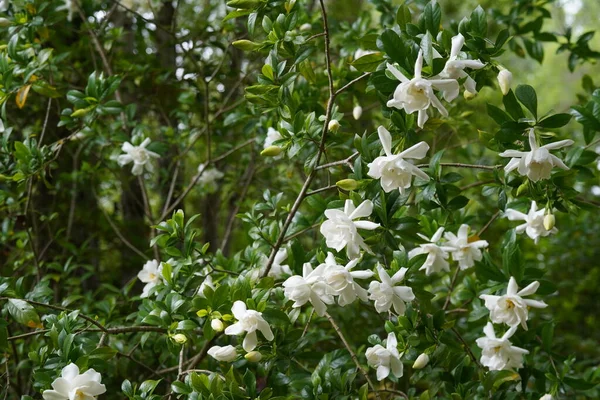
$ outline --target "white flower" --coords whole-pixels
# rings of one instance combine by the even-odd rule
[[[482,355],[480,361],[482,365],[487,367],[491,370],[503,370],[523,367],[523,355],[529,353],[529,351],[512,345],[508,339],[513,336],[518,326],[511,327],[500,339],[496,337],[492,323],[488,322],[484,329],[485,336],[476,340],[477,346],[482,349]]]
[[[224,330],[224,326],[223,322],[219,319],[212,319],[211,322],[211,328],[216,332],[220,332]]]
[[[488,242],[484,240],[475,240],[471,241],[468,236],[469,226],[463,223],[456,234],[447,231],[444,236],[448,242],[444,249],[452,252],[452,259],[458,262],[460,269],[464,270],[473,266],[475,261],[480,261],[482,258],[482,253],[480,249],[488,247]]]
[[[373,347],[369,347],[366,351],[366,357],[369,366],[377,369],[377,379],[380,381],[386,378],[391,372],[395,377],[399,378],[403,376],[403,365],[400,359],[400,355],[397,349],[397,340],[394,333],[390,332],[387,337],[386,346],[376,345]]]
[[[274,142],[282,139],[282,137],[279,131],[271,127],[269,127],[267,131],[267,136],[264,142],[263,148],[265,149],[275,144],[274,143]]]
[[[504,296],[488,295],[485,294],[478,296],[485,301],[485,307],[490,310],[490,318],[493,323],[504,323],[512,327],[520,324],[527,331],[528,311],[529,307],[538,308],[544,308],[548,305],[542,301],[523,299],[524,296],[528,296],[534,294],[537,290],[540,284],[536,281],[530,284],[522,290],[518,291],[518,287],[515,279],[511,276],[507,288],[507,292]]]
[[[70,23],[71,22],[75,13],[77,9],[77,5],[75,1],[76,0],[64,0],[64,4],[56,8],[56,11],[65,11],[65,9],[68,13],[67,15],[67,19]]]
[[[286,280],[282,285],[284,288],[284,296],[295,303],[291,306],[297,308],[302,306],[308,302],[312,304],[317,315],[324,316],[326,311],[326,304],[333,304],[334,300],[332,294],[332,290],[324,280],[323,275],[325,268],[325,264],[321,264],[317,268],[313,270],[309,262],[303,265],[303,276],[294,275]]]
[[[420,50],[415,66],[414,77],[410,80],[391,64],[387,64],[387,70],[401,82],[395,90],[392,99],[388,101],[387,106],[402,109],[409,115],[418,110],[418,118],[417,125],[422,129],[428,118],[427,110],[432,104],[443,116],[448,117],[448,112],[436,96],[433,90],[434,88],[442,92],[443,98],[447,101],[451,101],[456,98],[459,92],[459,87],[458,82],[454,79],[431,79],[429,80],[422,78],[421,74],[423,62],[423,55]]]
[[[328,220],[323,223],[320,228],[321,234],[325,237],[327,246],[340,252],[345,246],[347,249],[347,254],[350,259],[358,258],[360,249],[370,251],[369,247],[365,244],[363,238],[358,234],[357,228],[369,230],[373,230],[379,227],[379,224],[368,221],[355,221],[355,219],[371,216],[373,208],[373,203],[369,200],[365,200],[356,208],[352,201],[348,199],[345,203],[344,210],[336,209],[327,209],[324,213]]]
[[[354,279],[365,279],[373,276],[373,271],[351,271],[358,263],[360,259],[352,259],[345,267],[337,263],[333,254],[329,251],[324,264],[324,269],[323,276],[327,284],[332,291],[332,294],[338,295],[338,304],[342,307],[353,302],[357,297],[364,301],[368,300],[367,291],[355,282]]]
[[[508,150],[499,154],[502,157],[511,157],[511,161],[504,168],[507,174],[517,168],[520,175],[528,177],[531,181],[536,182],[542,179],[546,179],[550,178],[552,167],[558,167],[566,170],[570,169],[563,163],[563,161],[548,151],[561,148],[574,144],[573,140],[563,140],[538,147],[533,127],[529,131],[529,137],[530,151],[526,151]]]
[[[357,120],[362,116],[363,109],[362,108],[360,105],[358,105],[354,107],[352,112],[353,116],[354,119]]]
[[[539,241],[540,237],[545,237],[558,231],[558,229],[552,224],[551,229],[547,229],[545,223],[544,209],[537,210],[537,204],[533,200],[528,215],[512,209],[507,209],[505,212],[506,217],[511,221],[522,220],[526,223],[516,226],[516,232],[520,234],[524,232],[537,244]]]
[[[440,78],[453,79],[457,80],[466,78],[464,85],[466,90],[472,94],[477,93],[476,86],[476,82],[465,72],[465,68],[476,69],[481,69],[486,65],[479,60],[458,59],[459,54],[464,44],[465,40],[464,36],[460,33],[452,38],[452,44],[450,56],[439,76]]]
[[[269,271],[268,276],[278,279],[284,275],[291,275],[293,274],[288,264],[281,265],[287,258],[288,254],[286,248],[280,248],[276,254],[270,270]]]
[[[71,363],[62,369],[61,377],[54,380],[52,384],[53,390],[46,390],[42,393],[44,400],[95,400],[96,397],[106,392],[105,384],[101,384],[101,374],[90,368],[84,373],[80,375],[78,365]]]
[[[368,290],[370,294],[369,299],[374,301],[375,310],[381,313],[389,311],[392,306],[398,315],[404,315],[406,308],[405,302],[409,302],[415,299],[414,293],[410,287],[406,286],[395,286],[403,280],[408,269],[403,267],[391,277],[379,263],[376,268],[381,282],[375,281],[371,281]]]
[[[9,4],[9,0],[0,0],[0,12],[4,12],[7,11]]]
[[[502,95],[507,95],[511,87],[513,77],[512,73],[509,70],[505,69],[501,69],[497,77],[498,82],[502,93],[504,94]]]
[[[550,395],[550,394],[546,394],[542,396],[539,400],[554,400],[553,396]]]
[[[421,159],[425,157],[430,145],[423,141],[397,154],[392,154],[392,138],[390,132],[381,125],[378,129],[379,138],[386,156],[378,156],[373,162],[368,164],[368,175],[376,179],[380,179],[381,185],[385,192],[389,192],[398,188],[401,194],[404,194],[405,190],[411,186],[412,176],[416,176],[424,180],[429,181],[429,176],[410,162],[404,159]]]
[[[426,353],[421,353],[415,361],[413,365],[413,369],[421,369],[425,367],[429,362],[430,358],[429,357]]]
[[[196,293],[196,295],[202,298],[205,298],[204,292],[207,287],[209,287],[214,290],[216,289],[214,285],[213,280],[211,275],[207,275],[204,280],[200,285]]]
[[[197,174],[201,174],[197,182],[200,185],[204,187],[207,191],[211,192],[216,189],[216,181],[217,181],[224,177],[224,173],[215,168],[211,168],[205,169],[206,165],[203,163],[198,166]]]
[[[148,260],[143,266],[142,270],[138,274],[138,279],[146,284],[143,289],[141,296],[143,298],[148,297],[150,290],[159,284],[163,281],[162,272],[162,263],[156,260]]]
[[[122,151],[126,153],[118,156],[117,160],[119,165],[123,166],[129,163],[133,162],[134,165],[132,171],[133,175],[141,175],[144,171],[144,166],[147,171],[151,172],[153,171],[153,167],[151,163],[151,158],[159,158],[158,154],[148,150],[146,148],[151,142],[149,138],[145,138],[139,146],[133,146],[130,142],[125,142],[122,146]]]
[[[427,254],[427,258],[422,266],[419,270],[425,270],[427,275],[431,275],[432,273],[444,271],[449,271],[449,264],[447,260],[450,257],[447,251],[449,248],[437,244],[440,240],[445,229],[441,226],[430,239],[421,234],[417,234],[429,243],[421,244],[416,248],[411,250],[408,254],[409,260],[421,254]]]
[[[238,321],[234,324],[227,327],[225,330],[225,335],[239,335],[245,332],[247,333],[243,341],[242,347],[247,352],[253,351],[258,342],[256,330],[259,330],[265,338],[265,339],[269,341],[273,340],[274,336],[269,325],[262,316],[262,313],[254,310],[248,310],[245,303],[238,300],[232,305],[232,312],[234,316]]]
[[[334,119],[332,119],[328,124],[328,130],[334,133],[338,131],[340,127],[340,124],[338,120]]]
[[[237,352],[235,347],[231,345],[220,347],[222,346],[212,346],[207,352],[207,354],[219,361],[225,362],[229,362],[234,361],[237,357]]]

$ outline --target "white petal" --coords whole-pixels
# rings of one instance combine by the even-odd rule
[[[225,329],[225,334],[228,335],[238,335],[244,332],[244,330],[241,324],[238,322],[239,323],[235,323],[229,326]]]
[[[429,118],[426,110],[419,110],[418,113],[418,119],[417,123],[418,127],[423,128],[424,126],[424,125],[428,119]]]
[[[245,337],[243,341],[242,348],[247,352],[249,352],[255,349],[258,341],[256,331],[252,331],[254,332],[249,332]]]
[[[459,85],[457,80],[453,79],[440,79],[436,80],[431,80],[429,81],[435,89],[439,90],[442,94],[444,99],[449,102],[453,100],[458,96],[459,92]]]
[[[388,366],[380,365],[377,369],[377,377],[378,381],[380,381],[384,379],[388,376],[390,372],[390,368]]]
[[[258,322],[258,328],[261,332],[265,338],[266,340],[271,341],[273,340],[274,336],[272,331],[269,325],[266,321],[263,320]]]
[[[68,394],[66,395],[60,393],[54,390],[45,390],[42,394],[44,400],[68,400]]]
[[[526,303],[529,307],[538,308],[546,308],[547,306],[547,304],[545,302],[536,300],[524,299],[525,305]]]
[[[350,219],[354,220],[355,219],[363,217],[367,217],[370,216],[373,210],[373,203],[369,200],[365,200],[354,210],[349,215]],[[347,202],[349,201],[352,202],[348,199]],[[364,229],[368,229],[370,228],[366,228]]]
[[[406,77],[395,67],[391,64],[388,63],[387,66],[387,70],[402,83],[410,81],[407,77]]]
[[[388,157],[392,155],[392,138],[390,132],[384,127],[379,125],[378,130],[378,135],[383,148],[385,153]]]
[[[245,316],[247,309],[246,304],[242,301],[238,300],[236,301],[235,301],[232,307],[232,312],[235,318],[239,320],[240,319]]]
[[[573,140],[567,139],[568,140],[563,140],[547,144],[541,147],[549,150],[563,148],[561,147],[566,147],[571,145],[575,142]]]
[[[422,141],[401,152],[399,155],[403,158],[421,159],[425,157],[430,147],[426,142]]]
[[[520,296],[527,296],[535,293],[541,284],[537,281],[535,281],[530,284],[521,290],[517,293]]]
[[[423,51],[419,50],[418,56],[416,61],[415,63],[414,74],[414,78],[421,78],[422,74],[423,56]]]
[[[356,227],[360,229],[371,230],[378,229],[376,228],[380,227],[380,224],[371,222],[369,221],[355,221],[354,223]]]
[[[62,369],[61,374],[61,376],[67,380],[71,380],[78,376],[79,374],[79,370],[78,366],[74,363],[70,363]]]
[[[536,137],[534,132],[534,128],[530,128],[528,136],[531,152],[539,148],[537,144]]]
[[[517,294],[518,288],[518,286],[515,279],[511,275],[507,288],[507,295],[513,295]]]
[[[458,55],[464,44],[465,40],[464,36],[460,33],[459,32],[457,36],[452,37],[452,44],[451,48],[450,59],[455,59]]]

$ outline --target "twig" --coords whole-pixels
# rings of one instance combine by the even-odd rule
[[[462,191],[475,187],[487,184],[497,182],[494,180],[487,180],[485,181],[480,181],[469,184],[463,187],[460,187],[461,192]]]
[[[460,271],[460,267],[457,267],[452,279],[449,287],[448,292],[443,308],[445,311],[450,303],[451,296],[453,291]]]
[[[503,165],[488,166],[488,165],[467,164],[461,163],[440,163],[439,166],[450,167],[465,168],[476,169],[495,170],[503,167]],[[420,164],[416,166],[419,168],[425,168],[429,167],[429,164]]]
[[[239,198],[238,198],[234,207],[230,212],[227,222],[226,229],[223,238],[221,246],[221,250],[226,251],[233,228],[235,221],[236,216],[248,191],[250,185],[255,171],[254,160],[254,152],[253,156],[242,179],[244,183]]]
[[[371,75],[371,73],[369,72],[367,72],[362,75],[354,79],[336,91],[335,94],[336,96],[348,89],[351,86],[357,82]]]
[[[480,237],[488,228],[499,215],[500,214],[500,210],[498,210],[490,219],[486,224],[477,234],[478,237]]]
[[[310,230],[315,228],[321,225],[321,223],[317,223],[305,228],[288,236],[284,239],[284,242],[286,242],[295,238]]]
[[[306,197],[307,197],[333,189],[337,188],[337,185],[332,185],[324,187],[323,187],[306,193]]]
[[[340,165],[349,165],[351,169],[353,167],[351,163],[350,162],[353,158],[359,155],[359,152],[356,152],[351,155],[345,159],[321,165],[316,168],[316,170],[321,170]]]
[[[369,377],[367,372],[360,364],[356,355],[343,335],[340,329],[331,316],[327,313],[324,314],[328,319],[336,332],[342,341],[344,345],[350,354],[351,357],[358,369],[362,374],[365,378],[371,389],[375,394],[378,400],[381,398],[377,392],[373,383]]]
[[[302,334],[301,337],[302,339],[306,334],[307,332],[314,314],[315,312],[314,308],[313,308],[308,319]]]
[[[460,341],[470,357],[476,365],[480,368],[482,368],[481,364],[479,362],[471,350],[469,346],[465,341],[460,334],[456,329],[456,328],[452,327],[451,329],[456,336]]]
[[[381,389],[374,392],[378,393],[376,392],[387,393],[391,393],[399,395],[406,399],[410,399],[409,398],[404,392],[398,390],[392,389]]]
[[[322,33],[318,33],[311,36],[306,39],[305,42],[307,42],[313,39],[323,36],[327,35],[326,34],[325,32],[320,32]]]

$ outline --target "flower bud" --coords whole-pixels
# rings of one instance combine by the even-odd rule
[[[466,90],[463,92],[463,96],[465,100],[471,100],[477,96],[477,94],[475,93],[473,93],[467,90]]]
[[[12,23],[9,19],[1,17],[0,18],[0,27],[6,27],[11,25]]]
[[[233,46],[239,49],[246,51],[252,51],[256,50],[261,47],[261,44],[257,43],[247,40],[237,40],[232,43]]]
[[[276,146],[272,145],[274,146],[269,146],[263,150],[260,154],[262,156],[269,157],[273,157],[277,156],[282,152],[282,148],[280,146]]]
[[[229,7],[241,9],[251,9],[259,5],[261,1],[257,0],[229,0],[231,1],[227,1],[226,5]]]
[[[208,311],[206,309],[202,309],[196,312],[197,316],[201,318],[206,316],[207,314],[208,316]]]
[[[312,29],[312,25],[309,23],[305,23],[300,26],[300,31],[308,31]]]
[[[421,353],[415,361],[413,365],[413,369],[421,369],[425,367],[429,362],[429,356],[425,353]]]
[[[223,314],[222,317],[223,320],[226,321],[230,321],[234,318],[233,317],[231,314]]]
[[[539,400],[554,400],[554,397],[549,394],[546,394],[542,396]]]
[[[74,111],[70,116],[75,118],[82,117],[88,114],[91,110],[90,106],[86,108],[80,109]]]
[[[211,321],[211,325],[212,329],[216,332],[220,332],[224,330],[224,325],[222,321],[218,319],[212,319]]]
[[[555,224],[555,216],[550,212],[544,216],[543,222],[544,228],[548,231],[552,230],[554,228]]]
[[[223,347],[219,346],[214,346],[209,349],[207,353],[209,355],[215,359],[219,361],[228,362],[234,361],[237,357],[237,353],[236,348],[230,345],[228,345]]]
[[[355,106],[352,113],[355,120],[359,120],[362,115],[363,110],[361,106],[357,105],[358,106]]]
[[[348,191],[354,190],[358,187],[358,183],[356,180],[352,179],[344,179],[336,182],[336,186],[337,186],[342,189]]]
[[[183,334],[179,333],[172,336],[171,337],[172,340],[178,344],[185,344],[187,341],[187,337]]]
[[[255,363],[258,362],[262,359],[262,355],[260,352],[256,351],[251,351],[244,356],[247,361]]]
[[[340,127],[340,122],[334,119],[330,121],[328,125],[328,130],[334,133],[338,131]]]
[[[500,88],[503,94],[503,95],[507,95],[511,87],[513,75],[510,71],[506,69],[502,69],[499,73],[497,78],[499,83]]]

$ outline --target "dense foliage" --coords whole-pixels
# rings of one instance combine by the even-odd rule
[[[597,17],[600,9],[594,1],[510,0],[498,1],[286,0],[0,0],[0,268],[0,396],[6,399],[368,399],[600,399],[600,378],[597,322],[598,268],[598,135],[600,128],[600,78],[592,67],[600,58],[593,32],[567,12],[575,3]]]

